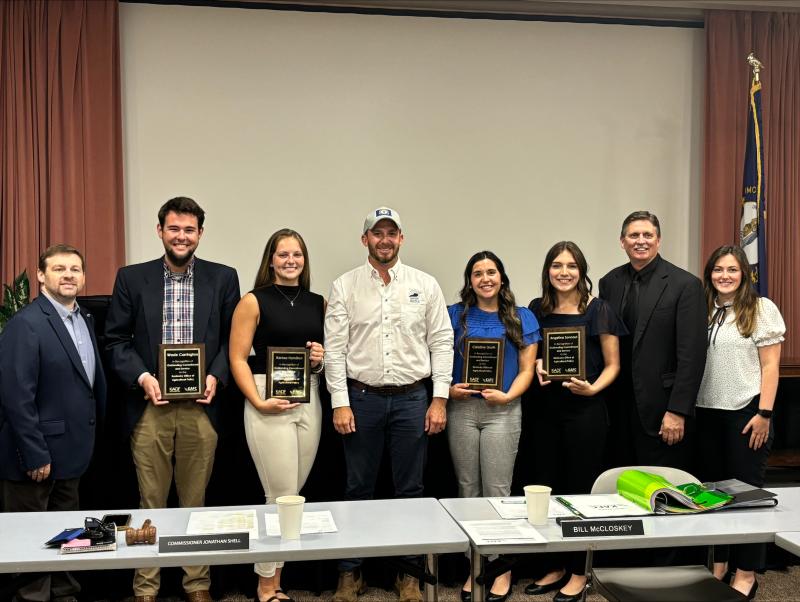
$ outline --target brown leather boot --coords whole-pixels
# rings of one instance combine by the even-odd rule
[[[418,579],[406,574],[402,578],[398,575],[395,584],[395,588],[399,595],[400,602],[422,602],[423,598],[419,587],[419,583]]]
[[[332,602],[356,602],[358,595],[363,594],[366,590],[366,584],[360,571],[346,571],[339,574],[339,579],[336,592],[333,594]]]

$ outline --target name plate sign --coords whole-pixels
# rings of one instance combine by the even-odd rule
[[[249,549],[249,532],[236,532],[232,533],[226,533],[199,535],[159,536],[159,553],[176,553],[206,551],[234,550]]]
[[[643,523],[642,519],[609,519],[605,520],[595,520],[563,521],[561,524],[563,538],[593,537],[634,536],[640,536],[644,535]]]
[[[294,403],[305,403],[310,401],[310,368],[309,349],[300,347],[267,347],[267,364],[266,371],[267,389],[266,393],[268,398],[285,399]]]
[[[586,341],[585,326],[543,328],[542,332],[543,340],[543,366],[548,376],[548,380],[559,381],[568,380],[573,377],[582,380],[586,378],[585,358],[586,348]]]
[[[158,375],[159,386],[164,400],[199,399],[204,396],[205,388],[205,346],[202,342],[191,344],[159,344]]]
[[[503,375],[504,339],[472,338],[468,337],[464,341],[464,359],[462,377],[462,382],[467,384],[470,389],[479,390],[489,388],[502,390]]]

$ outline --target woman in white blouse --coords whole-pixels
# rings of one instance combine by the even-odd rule
[[[700,445],[701,480],[716,481],[735,478],[757,487],[762,487],[766,465],[773,439],[772,412],[778,385],[780,356],[785,324],[776,305],[765,297],[758,297],[751,284],[751,271],[745,252],[739,246],[722,246],[711,254],[704,271],[704,284],[709,316],[707,357],[704,375],[697,401],[697,423]],[[754,572],[763,566],[765,549],[763,543],[733,546],[715,547],[714,575],[723,580],[735,566],[732,586],[752,600],[758,587]]]

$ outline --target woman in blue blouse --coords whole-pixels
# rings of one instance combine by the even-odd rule
[[[542,270],[542,297],[533,300],[529,306],[542,328],[582,326],[585,330],[585,379],[572,378],[552,383],[539,358],[536,362],[538,380],[542,388],[537,394],[537,417],[534,427],[536,481],[551,486],[554,494],[576,494],[589,493],[596,478],[601,472],[608,425],[605,391],[620,372],[619,336],[627,334],[626,329],[609,304],[591,295],[592,285],[584,255],[574,242],[562,241],[554,245],[547,253]],[[548,574],[526,587],[526,594],[537,595],[556,590],[554,602],[575,602],[580,599],[586,583],[584,553],[556,554],[546,558],[551,564]]]
[[[532,382],[540,326],[529,309],[517,306],[502,261],[491,251],[482,251],[469,258],[464,274],[464,285],[460,293],[461,302],[448,308],[455,336],[455,355],[448,413],[447,434],[461,497],[509,496],[521,428],[520,398]],[[464,342],[467,337],[504,339],[502,389],[489,388],[478,391],[470,389],[466,383],[461,382],[464,362]],[[486,597],[487,602],[504,602],[511,589],[511,576],[509,571],[497,577]],[[471,584],[468,580],[461,592],[462,600],[471,601]]]

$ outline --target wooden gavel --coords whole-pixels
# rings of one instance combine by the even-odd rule
[[[127,545],[142,544],[156,544],[157,527],[151,525],[151,519],[146,519],[141,528],[137,529],[129,527],[125,530],[125,539]]]

